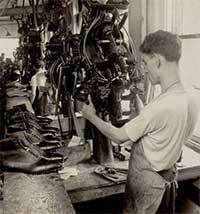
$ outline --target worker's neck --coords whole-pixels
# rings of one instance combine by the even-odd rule
[[[173,90],[182,89],[183,87],[180,79],[179,72],[179,67],[177,63],[167,63],[163,68],[163,70],[160,77],[160,83],[162,91],[162,93],[166,93],[164,92]]]

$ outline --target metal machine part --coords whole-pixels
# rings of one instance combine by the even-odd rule
[[[74,34],[69,29],[65,27],[68,24],[66,20],[66,14],[60,16],[51,26],[57,24],[56,28],[49,28],[54,33],[50,40],[46,45],[46,66],[48,70],[48,77],[53,87],[58,90],[59,94],[58,98],[63,104],[68,92],[74,100],[75,99],[86,102],[88,94],[91,94],[93,102],[98,114],[105,118],[109,115],[110,119],[114,121],[120,119],[122,115],[121,108],[121,97],[125,88],[129,88],[133,83],[143,81],[143,75],[137,67],[137,59],[133,43],[129,35],[124,35],[128,33],[123,27],[128,15],[127,13],[128,1],[108,1],[105,3],[99,3],[99,1],[84,0],[79,2],[81,3],[82,22],[80,34]],[[128,37],[128,43],[127,41],[125,37]],[[124,11],[121,14],[120,10]]]

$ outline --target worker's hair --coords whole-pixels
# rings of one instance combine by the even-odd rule
[[[167,61],[174,61],[178,62],[181,56],[181,41],[177,35],[166,31],[160,30],[159,30],[146,36],[145,39],[141,45],[140,48],[141,53],[152,55],[152,54],[156,53],[161,55],[164,56]]]

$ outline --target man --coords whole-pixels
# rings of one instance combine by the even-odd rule
[[[133,143],[129,165],[129,171],[126,186],[125,196],[124,213],[156,213],[160,204],[167,186],[173,183],[176,178],[176,174],[175,165],[181,154],[183,144],[187,141],[193,130],[196,122],[198,112],[194,102],[184,89],[179,76],[179,60],[181,56],[181,42],[176,35],[162,30],[147,35],[140,48],[142,60],[146,68],[147,74],[152,85],[160,84],[162,93],[145,106],[138,116],[128,122],[122,128],[117,128],[97,117],[91,100],[89,105],[84,104],[82,111],[84,117],[97,127],[103,134],[112,140],[120,144],[130,139]]]
[[[47,81],[46,72],[44,68],[44,64],[43,60],[37,59],[36,58],[35,63],[33,66],[35,73],[32,77],[30,81],[30,84],[32,88],[31,98],[31,102],[35,113],[36,115],[40,115],[44,116],[47,112],[48,114],[47,107],[47,99],[48,89],[46,85],[47,85]]]

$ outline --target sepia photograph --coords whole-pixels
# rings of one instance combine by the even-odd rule
[[[200,214],[200,0],[0,0],[0,214]]]

